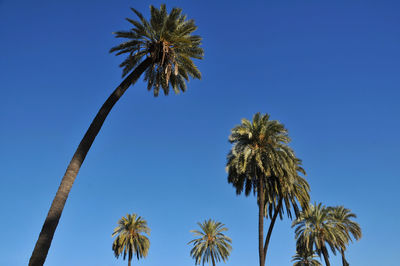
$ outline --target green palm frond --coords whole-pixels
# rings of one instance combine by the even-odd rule
[[[291,261],[294,262],[293,266],[319,266],[323,265],[316,259],[318,257],[315,253],[314,251],[300,250],[301,251],[297,251],[295,255],[293,256]]]
[[[228,173],[228,182],[232,184],[236,189],[236,193],[240,195],[243,191],[247,197],[252,190],[255,194],[257,191],[258,178],[263,178],[265,184],[266,202],[269,206],[266,214],[270,213],[276,206],[278,198],[284,199],[286,208],[289,216],[291,216],[290,205],[293,205],[296,215],[298,214],[298,207],[295,200],[298,200],[301,206],[308,206],[309,198],[309,185],[299,174],[305,174],[304,170],[301,166],[301,161],[295,155],[293,151],[288,145],[290,141],[287,130],[284,125],[275,120],[270,120],[268,114],[263,115],[257,112],[253,117],[253,121],[242,119],[241,124],[233,128],[229,137],[229,140],[233,145],[231,150],[227,156],[227,162],[226,169]]]
[[[147,225],[147,222],[141,217],[134,214],[125,216],[127,217],[122,217],[118,222],[118,226],[114,230],[112,237],[117,236],[114,241],[112,247],[114,254],[118,259],[121,254],[123,254],[123,259],[125,260],[128,254],[128,260],[131,261],[134,255],[139,259],[147,256],[150,245],[150,242],[148,238],[145,234],[150,235],[150,230]]]
[[[195,260],[195,264],[198,265],[211,261],[214,263],[214,261],[218,262],[221,260],[225,262],[227,260],[232,248],[230,244],[233,241],[222,233],[228,230],[224,224],[210,219],[198,224],[202,231],[196,230],[191,231],[197,238],[189,242],[188,244],[194,244],[190,254]]]
[[[123,69],[122,73],[123,77],[129,73],[147,57],[151,58],[152,62],[150,67],[146,71],[144,79],[147,83],[148,90],[153,90],[155,96],[158,96],[160,90],[163,90],[164,94],[168,95],[170,87],[177,93],[186,91],[186,82],[189,81],[189,77],[201,79],[201,74],[192,59],[202,59],[204,54],[201,44],[201,36],[191,34],[197,29],[194,20],[188,20],[180,8],[174,8],[168,13],[164,4],[158,9],[150,5],[150,20],[148,20],[138,11],[132,8],[131,9],[139,19],[137,20],[128,18],[126,19],[133,27],[130,31],[114,31],[115,37],[127,39],[128,40],[110,49],[110,52],[116,52],[116,55],[127,54],[126,58],[120,65]]]

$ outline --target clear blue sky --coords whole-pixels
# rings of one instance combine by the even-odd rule
[[[126,261],[114,259],[111,234],[118,220],[128,213],[136,212],[145,218],[152,230],[149,257],[132,265],[163,266],[179,266],[194,265],[187,242],[193,239],[190,230],[196,228],[196,222],[211,218],[225,223],[233,240],[233,250],[226,266],[257,265],[257,205],[254,197],[235,196],[235,191],[226,181],[225,164],[230,145],[227,140],[231,128],[256,112],[268,113],[286,125],[292,138],[292,147],[303,161],[312,190],[312,200],[329,205],[343,205],[356,213],[363,230],[363,240],[349,246],[347,256],[351,265],[398,265],[399,203],[400,94],[400,2],[379,0],[295,1],[176,1],[167,1],[167,7],[180,6],[199,26],[198,33],[204,37],[205,59],[198,63],[204,79],[190,81],[187,93],[154,98],[141,81],[129,89],[112,111],[89,153],[72,189],[45,264],[51,266],[96,266],[127,265]],[[123,58],[108,54],[108,49],[119,42],[110,32],[131,27],[123,18],[134,16],[128,7],[135,7],[147,16],[150,4],[159,5],[161,1],[31,1],[1,0],[0,5],[0,81],[1,93],[0,116],[0,143],[1,179],[0,194],[1,266],[26,265],[52,200],[68,163],[80,140],[102,103],[122,79],[118,65]],[[288,266],[295,249],[294,233],[289,219],[277,223],[267,257],[268,266]],[[340,257],[332,258],[332,265],[339,265]]]

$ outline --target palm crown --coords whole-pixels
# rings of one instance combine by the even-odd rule
[[[148,90],[153,89],[155,96],[158,96],[160,88],[162,88],[166,96],[169,92],[170,85],[176,94],[186,90],[186,81],[189,81],[189,77],[200,79],[201,73],[192,61],[192,58],[203,59],[203,50],[200,46],[201,42],[201,37],[197,35],[191,35],[197,28],[193,19],[188,20],[180,8],[173,8],[168,15],[165,4],[162,4],[159,9],[150,5],[151,16],[150,21],[146,20],[141,13],[131,7],[131,9],[137,16],[139,20],[126,19],[134,26],[130,31],[118,31],[114,33],[117,38],[126,38],[128,40],[112,48],[109,52],[117,52],[116,55],[127,54],[127,58],[119,66],[123,68],[123,77],[127,74],[136,66],[142,62],[144,57],[150,58],[151,64],[146,70],[144,79],[147,83]]]
[[[194,245],[190,253],[195,260],[196,265],[201,263],[201,260],[203,265],[210,260],[212,261],[213,265],[215,265],[215,261],[219,261],[221,260],[226,261],[229,255],[232,248],[230,244],[228,244],[233,242],[229,237],[225,236],[222,232],[229,230],[222,223],[214,221],[210,219],[202,223],[198,223],[202,231],[194,230],[190,231],[195,234],[194,235],[199,237],[187,243]]]
[[[292,258],[292,262],[294,262],[293,266],[321,266],[321,264],[317,259],[316,261],[317,255],[313,252],[315,251],[301,250],[299,251],[297,251],[295,255]]]
[[[150,244],[149,240],[144,234],[150,235],[150,230],[147,225],[147,223],[142,217],[135,214],[129,214],[125,217],[122,217],[118,222],[118,226],[114,230],[112,237],[117,236],[113,243],[112,248],[117,259],[122,253],[124,261],[127,254],[128,256],[129,266],[131,261],[134,254],[138,259],[147,256]]]

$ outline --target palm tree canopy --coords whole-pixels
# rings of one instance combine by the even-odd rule
[[[253,122],[246,119],[242,119],[241,124],[232,129],[229,139],[233,146],[227,157],[227,162],[228,182],[232,184],[236,189],[236,193],[240,194],[244,191],[247,197],[252,190],[256,194],[259,178],[265,179],[265,184],[267,196],[266,199],[275,199],[281,190],[279,179],[281,177],[286,177],[290,179],[290,183],[294,183],[294,177],[298,175],[297,170],[298,163],[292,149],[287,145],[290,141],[287,131],[284,125],[275,120],[269,120],[269,115],[257,113],[253,117]]]
[[[191,231],[197,238],[189,242],[188,244],[194,244],[190,254],[195,260],[196,265],[202,263],[203,264],[210,261],[214,259],[218,262],[221,260],[225,262],[227,260],[232,248],[230,244],[233,241],[222,233],[228,230],[224,224],[210,219],[198,224],[202,231],[196,230]]]
[[[321,264],[317,259],[316,261],[317,256],[314,251],[300,250],[302,251],[297,251],[295,255],[293,256],[291,261],[294,262],[293,266],[321,266]]]
[[[362,233],[361,228],[359,224],[350,219],[358,217],[348,209],[343,206],[338,206],[334,207],[328,207],[328,211],[332,221],[338,230],[342,231],[344,236],[343,240],[344,240],[343,246],[341,246],[345,251],[346,245],[350,242],[352,242],[352,238],[358,240],[362,237]]]
[[[189,81],[189,77],[200,79],[202,75],[191,59],[193,58],[202,59],[204,53],[201,47],[201,37],[197,35],[191,35],[197,28],[193,19],[188,20],[180,8],[173,8],[170,13],[167,12],[165,3],[158,9],[150,5],[151,17],[149,21],[139,12],[133,8],[130,9],[137,15],[139,20],[134,20],[129,18],[125,19],[134,26],[130,31],[120,31],[114,32],[117,38],[124,38],[128,40],[112,48],[109,52],[116,52],[116,55],[127,54],[126,58],[120,65],[123,69],[123,76],[126,75],[146,57],[151,59],[151,66],[147,68],[144,79],[147,83],[148,90],[153,89],[154,95],[158,96],[161,87],[166,95],[168,95],[170,85],[175,93],[184,92],[186,89],[186,81]]]
[[[334,254],[336,254],[335,246],[337,242],[342,236],[341,232],[336,229],[329,214],[328,208],[320,203],[318,204],[314,203],[314,205],[310,205],[308,209],[301,212],[299,217],[292,223],[292,227],[296,227],[295,230],[295,236],[297,240],[297,250],[301,250],[304,249],[309,251],[313,249],[314,245],[316,251],[320,256],[322,251],[323,247],[326,242],[331,249]]]
[[[301,174],[305,175],[305,170],[301,166],[301,160],[296,157],[294,162],[297,169],[297,173],[293,177],[283,176],[278,177],[280,190],[279,196],[283,203],[281,208],[277,209],[279,205],[279,199],[275,195],[270,193],[266,190],[265,197],[266,195],[265,208],[265,215],[267,218],[271,218],[274,212],[278,211],[280,219],[283,219],[283,215],[285,211],[290,219],[292,219],[292,208],[297,219],[300,214],[300,208],[304,209],[308,208],[310,199],[310,187],[308,183],[305,178],[300,175]]]
[[[117,259],[122,253],[124,261],[127,254],[129,262],[134,255],[139,259],[147,256],[150,245],[150,241],[144,234],[150,235],[150,230],[148,226],[146,221],[141,217],[134,214],[127,214],[127,216],[121,218],[118,222],[118,226],[114,230],[112,237],[117,236],[113,243],[112,248]]]

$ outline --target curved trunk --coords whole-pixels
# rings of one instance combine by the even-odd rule
[[[345,258],[345,254],[343,248],[341,248],[342,263],[343,266],[349,266],[349,264]]]
[[[135,83],[141,75],[151,63],[151,59],[147,58],[121,83],[109,97],[103,105],[92,122],[89,128],[80,143],[68,166],[46,218],[32,254],[29,262],[29,266],[40,266],[44,264],[50,246],[69,193],[81,166],[94,140],[101,128],[107,116],[115,104],[120,98],[131,84]]]
[[[265,260],[263,242],[263,231],[264,207],[265,196],[264,193],[264,187],[263,180],[262,176],[259,176],[258,188],[259,206],[259,256],[260,266],[264,266],[265,264]]]
[[[211,251],[211,255],[213,266],[217,265],[215,263],[215,261],[214,256],[212,252]]]
[[[270,224],[265,241],[264,248],[264,261],[266,260],[266,256],[268,248],[268,247],[272,233],[273,228],[276,220],[279,213],[279,211],[282,206],[282,198],[280,198],[278,205],[272,218]]]
[[[329,257],[328,252],[323,242],[322,247],[322,251],[324,259],[326,266],[330,266]]]

